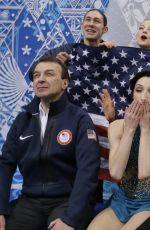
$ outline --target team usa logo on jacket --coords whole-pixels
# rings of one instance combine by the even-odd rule
[[[66,129],[65,129],[61,131],[60,131],[57,136],[57,140],[59,144],[64,145],[66,145],[70,143],[72,139],[72,134],[70,130]]]

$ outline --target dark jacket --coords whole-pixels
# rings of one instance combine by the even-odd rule
[[[57,54],[61,52],[68,52],[66,53],[71,54],[71,51],[72,53],[74,47],[75,47],[80,43],[71,43],[69,44],[64,44],[56,48],[51,49],[46,52],[45,52],[43,56],[54,57],[56,57]],[[84,42],[82,38],[80,42],[82,44],[84,44]],[[100,43],[104,42],[104,40],[101,40]]]
[[[22,192],[27,195],[33,197],[48,197],[69,196],[69,206],[67,210],[60,218],[67,224],[75,228],[80,222],[86,206],[94,195],[97,185],[97,174],[100,164],[99,148],[93,131],[94,127],[91,119],[88,114],[68,101],[64,94],[61,99],[54,103],[50,103],[50,108],[48,120],[43,143],[41,145],[40,133],[41,133],[39,117],[39,100],[36,96],[26,108],[25,106],[25,112],[22,112],[18,115],[8,133],[6,141],[3,146],[0,158],[0,214],[7,214],[9,209],[9,194],[12,178],[18,164],[18,166],[23,178],[23,185]]]
[[[64,44],[56,48],[48,50],[43,56],[53,57],[57,57],[55,56],[60,52],[67,52],[69,54],[72,52],[73,48],[76,44],[77,43],[71,43],[69,44]]]

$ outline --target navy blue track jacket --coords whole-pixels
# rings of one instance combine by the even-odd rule
[[[83,39],[81,39],[80,43],[72,43],[64,44],[60,46],[49,50],[44,53],[43,56],[54,57],[56,57],[57,54],[61,52],[67,52],[68,54],[72,54],[71,53],[76,46],[77,45],[81,43],[81,44],[85,44],[84,43]],[[103,40],[100,41],[101,43],[105,41]]]
[[[76,228],[81,221],[85,209],[87,204],[95,194],[97,183],[97,175],[100,164],[99,147],[97,141],[95,141],[94,126],[90,117],[86,112],[69,102],[65,94],[56,102],[50,104],[50,109],[44,139],[42,144],[40,139],[41,131],[39,117],[39,105],[40,101],[36,96],[30,104],[25,107],[25,111],[20,113],[15,120],[8,133],[6,141],[3,146],[0,158],[0,214],[9,214],[9,195],[12,178],[18,164],[18,166],[23,177],[23,184],[22,193],[32,197],[54,197],[69,196],[69,205],[67,210],[60,218],[67,224],[75,228]]]

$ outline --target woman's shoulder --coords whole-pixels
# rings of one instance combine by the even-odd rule
[[[122,135],[123,131],[124,123],[124,119],[118,119],[120,120],[116,120],[112,122],[109,126],[108,132],[110,137],[111,136],[114,137],[115,136],[120,137]]]
[[[119,127],[117,128],[122,127],[123,127],[124,121],[124,119],[120,119],[116,120],[110,123],[109,127],[111,128],[111,127],[115,128],[113,127]]]

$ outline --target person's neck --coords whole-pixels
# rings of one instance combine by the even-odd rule
[[[41,101],[42,107],[45,113],[47,113],[49,110],[50,104],[55,102],[59,100],[62,95],[62,94],[57,97],[53,98],[47,98],[49,99],[45,98],[41,98]]]
[[[149,46],[142,46],[138,45],[139,48],[145,49],[149,50],[150,48]]]
[[[101,41],[101,39],[99,40],[89,40],[85,38],[84,37],[83,41],[85,45],[89,46],[98,47],[98,46]]]
[[[42,100],[41,99],[41,104],[42,108],[46,114],[49,110],[49,104],[51,103],[46,102]]]

